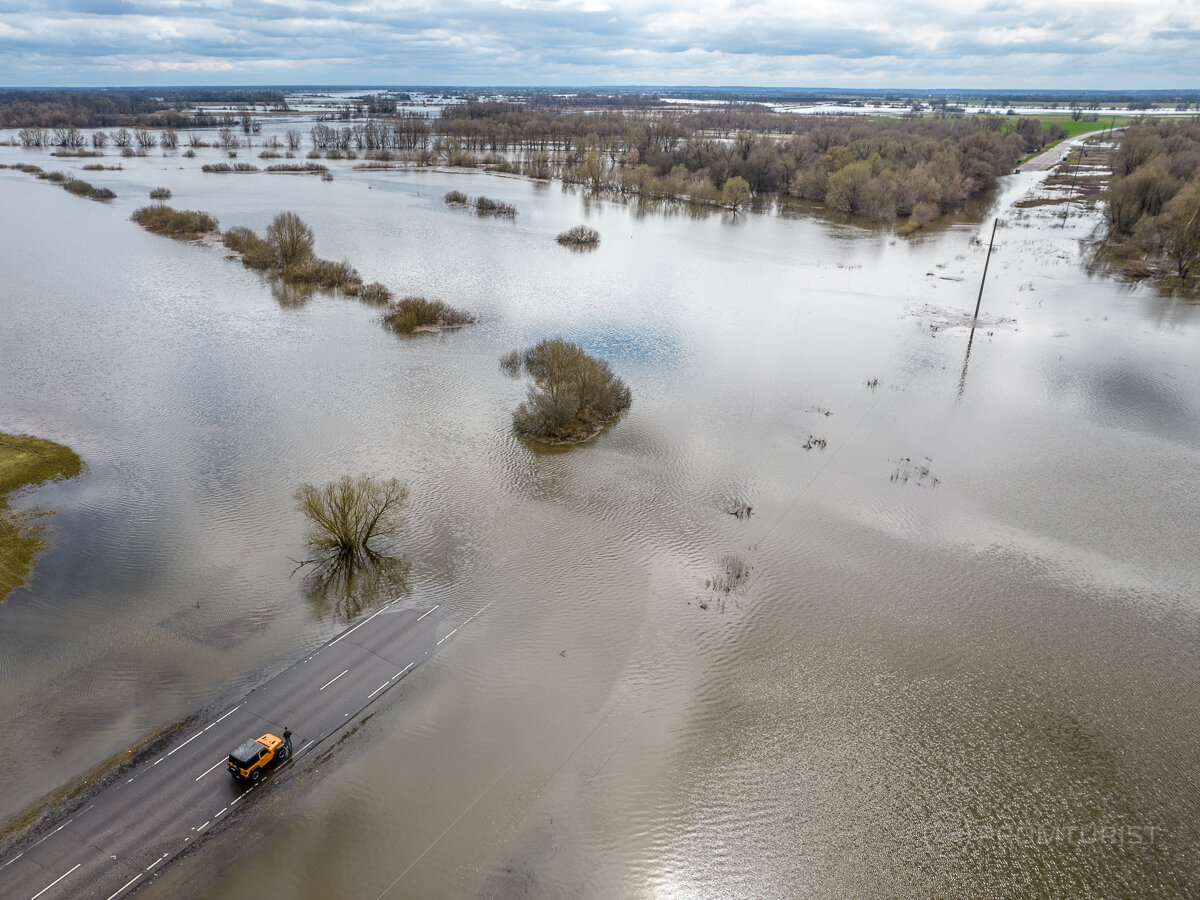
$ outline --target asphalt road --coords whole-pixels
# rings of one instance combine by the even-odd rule
[[[1096,131],[1084,133],[1068,139],[1036,156],[1029,159],[1020,165],[1021,171],[1047,171],[1060,163],[1065,155],[1103,131],[1102,127]],[[1116,132],[1123,129],[1115,129]]]
[[[7,900],[57,900],[62,897],[114,900],[138,888],[217,823],[237,814],[237,804],[255,790],[267,790],[328,738],[341,732],[363,710],[401,680],[458,630],[439,622],[435,607],[423,610],[402,609],[393,601],[250,693],[241,702],[180,736],[174,745],[95,796],[83,809],[16,855],[0,861],[0,898]],[[268,770],[265,778],[253,787],[236,784],[225,767],[229,752],[241,742],[268,732],[281,736],[285,727],[292,728],[293,758]]]

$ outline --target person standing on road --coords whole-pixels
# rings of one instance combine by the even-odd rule
[[[292,733],[289,727],[285,727],[283,737],[284,743],[287,748],[289,756],[292,752]]]

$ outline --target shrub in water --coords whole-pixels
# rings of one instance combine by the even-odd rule
[[[477,215],[482,216],[490,216],[508,218],[515,218],[517,210],[514,206],[506,203],[481,196],[475,199],[474,203]]]
[[[592,436],[603,426],[615,421],[630,407],[632,400],[630,389],[612,371],[607,362],[587,354],[579,345],[560,339],[545,340],[522,352],[515,351],[501,358],[501,366],[510,376],[522,370],[534,380],[526,399],[513,414],[513,425],[518,434],[540,441],[554,443],[579,441]]]
[[[598,244],[600,239],[599,233],[595,230],[585,226],[579,225],[559,234],[555,239],[560,245],[575,247],[594,246]]]
[[[218,227],[218,220],[205,212],[186,210],[176,210],[163,204],[138,208],[131,216],[132,220],[151,232],[176,237],[194,237],[200,234],[216,231]]]
[[[420,327],[448,327],[469,324],[475,320],[470,314],[449,306],[443,302],[415,296],[407,296],[389,307],[383,318],[384,325],[397,333],[410,334]]]
[[[357,296],[364,302],[376,304],[384,304],[388,302],[392,299],[392,292],[384,285],[378,282],[368,284],[364,285],[358,289]]]

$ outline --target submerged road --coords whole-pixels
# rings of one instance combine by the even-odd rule
[[[266,789],[326,739],[344,730],[351,720],[401,680],[459,629],[439,625],[436,606],[421,610],[402,609],[393,601],[251,692],[242,701],[178,737],[174,745],[93,797],[83,808],[20,852],[0,861],[0,898],[7,900],[57,900],[61,898],[94,898],[116,900],[139,887],[215,825],[236,813],[238,803],[256,790]],[[227,755],[237,744],[268,732],[281,735],[286,726],[293,731],[294,757],[269,770],[255,787],[235,783],[226,770]]]

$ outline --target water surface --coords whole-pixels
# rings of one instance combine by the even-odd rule
[[[0,795],[8,814],[149,730],[253,685],[341,627],[350,610],[291,577],[304,530],[291,498],[299,483],[361,473],[404,478],[413,494],[402,552],[410,567],[408,598],[437,602],[458,623],[488,606],[318,770],[281,787],[147,889],[168,896],[246,898],[281,890],[293,896],[1128,896],[1196,894],[1200,669],[1195,533],[1200,520],[1200,377],[1195,366],[1196,307],[1087,274],[1081,260],[1096,218],[1011,208],[1037,176],[1007,178],[985,219],[910,240],[821,219],[643,210],[508,178],[431,172],[363,172],[335,163],[333,183],[291,176],[202,176],[198,158],[146,157],[86,177],[120,195],[111,205],[88,202],[11,170],[0,171],[5,279],[0,295],[0,421],[76,448],[89,473],[26,498],[59,511],[32,584],[0,606]],[[159,184],[174,191],[173,204],[261,230],[278,210],[294,209],[315,229],[320,256],[349,259],[367,279],[474,310],[480,324],[458,332],[403,341],[379,327],[378,311],[341,297],[281,300],[261,277],[209,250],[145,234],[127,216]],[[635,405],[617,427],[570,452],[535,452],[512,438],[508,418],[524,387],[499,373],[500,354],[558,334],[605,356],[632,388]],[[440,201],[451,188],[516,204],[516,223],[479,219]],[[973,307],[993,214],[1003,219],[974,338],[962,323]],[[584,255],[558,248],[553,235],[581,221],[601,231],[601,247]],[[0,159],[73,169],[17,148],[0,148]],[[749,573],[728,592],[713,589],[732,563]],[[726,512],[739,501],[754,508],[747,520]]]

